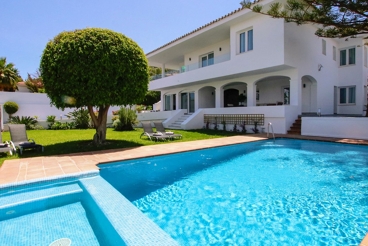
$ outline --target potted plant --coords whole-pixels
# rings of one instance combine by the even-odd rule
[[[238,98],[239,105],[245,105],[245,102],[247,98],[246,95],[245,95],[242,93],[241,93]]]

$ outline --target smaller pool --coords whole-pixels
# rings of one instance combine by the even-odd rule
[[[81,202],[76,202],[64,206],[53,208],[40,212],[32,213],[11,219],[1,221],[0,226],[1,230],[0,235],[2,242],[6,242],[6,245],[48,245],[57,239],[68,238],[75,245],[100,245],[99,240],[102,245],[103,238],[98,239],[96,235],[101,233],[96,232],[97,228],[92,225],[88,220],[87,213]],[[22,236],[14,236],[14,232]],[[29,224],[32,226],[27,226]]]
[[[45,180],[19,185],[0,187],[0,231],[1,245],[49,245],[58,240],[66,240],[73,245],[102,245],[106,246],[113,245],[121,246],[128,245],[142,245],[146,243],[150,245],[177,245],[177,243],[145,216],[124,197],[120,194],[95,172],[91,173],[53,180]]]

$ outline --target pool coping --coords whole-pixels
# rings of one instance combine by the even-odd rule
[[[106,163],[139,158],[182,152],[221,146],[251,142],[264,140],[268,139],[266,134],[249,134],[220,138],[183,142],[172,142],[165,144],[144,146],[120,149],[104,150],[98,151],[77,153],[53,156],[46,156],[6,160],[0,168],[0,188],[6,184],[16,185],[27,181],[31,181],[58,178],[75,174],[81,174],[88,172],[99,171],[98,165]],[[351,144],[355,144],[368,145],[368,140],[346,139],[295,135],[281,134],[276,134],[275,138],[287,138],[311,140],[333,142]]]

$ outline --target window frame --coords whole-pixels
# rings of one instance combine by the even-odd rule
[[[215,64],[214,59],[214,52],[212,51],[210,52],[209,52],[200,56],[199,59],[199,66],[200,68],[205,67],[207,67]],[[207,61],[205,66],[203,66],[203,58],[206,58],[206,62]],[[210,61],[212,60],[211,64],[209,64],[209,60]],[[212,55],[212,58],[211,58],[208,56]]]
[[[342,48],[344,49],[339,49],[339,66],[342,67],[351,66],[356,65],[356,46],[349,46],[351,47]],[[351,50],[354,49],[354,62],[352,63],[350,63],[351,55],[350,49]],[[342,55],[341,57],[342,52],[345,52],[345,59],[344,63],[346,64],[342,64]]]
[[[347,106],[356,105],[356,85],[352,85],[354,86],[344,86],[338,87],[338,105],[343,106]],[[341,102],[341,90],[344,89],[345,91],[345,102]],[[350,92],[351,89],[354,89],[354,94],[353,99],[354,97],[354,102],[349,102],[351,101],[351,97]]]
[[[237,55],[246,53],[250,51],[254,50],[254,32],[253,27],[249,27],[249,28],[244,29],[236,33],[237,47],[236,53]],[[251,43],[250,41],[251,39]]]
[[[327,48],[326,40],[324,39],[322,39],[322,54],[325,55],[327,54],[327,51],[326,46]]]

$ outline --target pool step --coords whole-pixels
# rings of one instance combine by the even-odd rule
[[[83,191],[81,187],[76,183],[58,186],[54,186],[47,188],[44,187],[40,190],[33,190],[12,194],[7,193],[6,195],[0,196],[0,220],[4,220],[13,218],[24,215],[30,213],[41,211],[52,208],[69,204],[75,202],[80,201]]]

